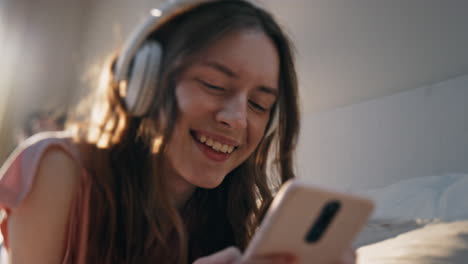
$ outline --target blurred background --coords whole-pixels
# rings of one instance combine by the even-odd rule
[[[350,189],[380,187],[408,178],[455,173],[468,173],[468,29],[468,1],[459,0],[265,0],[260,2],[278,18],[290,34],[296,45],[303,122],[298,154],[297,168],[300,176],[316,183]],[[65,113],[93,87],[95,75],[107,55],[121,44],[132,28],[163,1],[153,0],[0,0],[0,162],[4,161],[15,145],[32,131],[59,129]]]

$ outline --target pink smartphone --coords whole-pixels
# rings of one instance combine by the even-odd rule
[[[295,254],[298,258],[300,263],[328,264],[340,260],[345,251],[350,247],[354,239],[367,221],[374,207],[373,202],[365,198],[315,187],[299,180],[291,180],[286,182],[277,194],[265,217],[245,252],[243,258],[247,260],[257,255],[285,252]]]

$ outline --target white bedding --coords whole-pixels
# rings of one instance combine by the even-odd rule
[[[354,245],[358,250],[358,264],[380,263],[385,264],[404,264],[411,263],[418,264],[447,263],[468,264],[468,175],[460,174],[416,178],[402,181],[387,187],[363,192],[376,202],[376,209],[372,218],[356,240]]]
[[[380,242],[359,248],[358,252],[358,264],[433,264],[444,264],[449,263],[464,264],[468,263],[468,221],[459,221],[455,222],[444,222],[429,224],[423,227]]]
[[[400,234],[408,232],[425,226],[426,224],[439,222],[441,221],[435,220],[420,220],[422,219],[414,220],[385,219],[371,219],[367,224],[363,230],[360,234],[356,239],[353,245],[355,249],[356,248],[379,242],[387,239],[392,238]]]

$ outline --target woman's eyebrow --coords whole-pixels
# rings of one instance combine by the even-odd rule
[[[225,74],[226,75],[232,78],[239,78],[239,76],[232,70],[228,67],[218,62],[212,61],[206,61],[202,63],[203,66],[207,66]],[[272,95],[276,97],[278,96],[278,89],[276,89],[266,86],[258,86],[258,91],[266,93]]]
[[[260,86],[259,88],[258,86],[258,91],[259,91],[272,95],[276,97],[278,96],[278,89],[271,88],[266,86]]]
[[[235,78],[239,78],[239,76],[232,70],[228,67],[224,65],[217,62],[211,61],[207,61],[203,63],[202,64],[202,65],[210,67],[221,72],[230,77]]]

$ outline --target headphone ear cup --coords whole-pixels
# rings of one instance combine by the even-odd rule
[[[142,116],[146,114],[151,106],[151,103],[154,96],[155,89],[157,89],[157,82],[159,78],[159,73],[162,60],[162,47],[160,43],[156,41],[146,41],[138,51],[135,56],[132,63],[132,69],[128,76],[127,91],[124,100],[129,114],[133,116]]]

